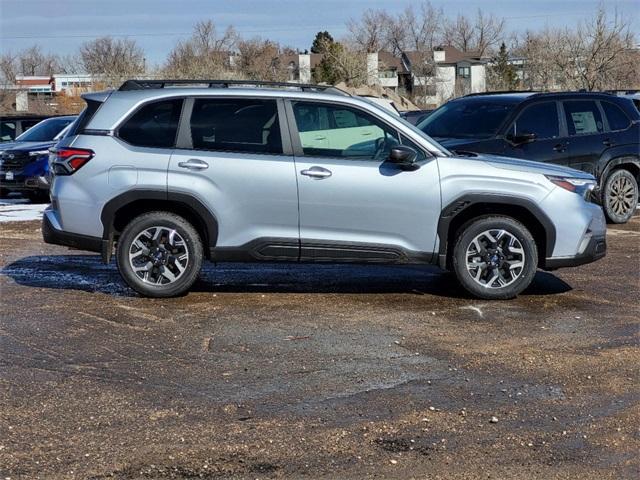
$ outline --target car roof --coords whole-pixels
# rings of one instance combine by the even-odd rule
[[[561,92],[540,92],[528,91],[524,92],[511,91],[507,92],[491,92],[470,94],[455,100],[477,101],[480,102],[486,101],[512,103],[518,103],[530,100],[551,98],[554,99],[591,99],[593,98],[610,100],[620,98],[607,92],[596,92],[592,91],[584,92],[567,91]]]
[[[240,97],[273,99],[282,98],[315,101],[325,101],[333,103],[345,103],[367,108],[380,108],[357,96],[336,93],[331,91],[306,91],[294,88],[270,88],[231,86],[227,88],[187,87],[175,87],[102,92],[94,93],[82,96],[88,100],[96,100],[104,102],[90,122],[92,129],[100,129],[111,130],[123,118],[144,103],[180,97]]]

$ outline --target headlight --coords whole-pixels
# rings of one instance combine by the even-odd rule
[[[551,176],[547,175],[546,177],[553,183],[558,186],[582,196],[583,198],[588,199],[591,192],[596,186],[595,180],[566,177]]]
[[[37,157],[50,154],[48,148],[47,150],[43,150],[31,151],[28,153],[29,157]]]

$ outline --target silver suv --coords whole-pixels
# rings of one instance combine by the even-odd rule
[[[595,181],[591,175],[563,167],[488,155],[454,154],[402,119],[366,99],[351,96],[330,86],[216,81],[131,81],[126,82],[119,90],[85,95],[87,106],[70,135],[59,144],[53,163],[52,206],[44,212],[43,233],[45,242],[100,252],[107,263],[114,252],[120,273],[129,286],[144,296],[169,297],[186,293],[197,278],[203,260],[243,262],[267,261],[402,264],[434,264],[453,271],[466,291],[485,299],[513,298],[530,284],[538,267],[548,270],[591,262],[606,255],[606,225],[601,209],[587,200]]]

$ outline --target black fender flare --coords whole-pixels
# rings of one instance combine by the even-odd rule
[[[603,188],[607,178],[612,170],[619,166],[624,165],[634,165],[640,172],[640,159],[638,156],[631,154],[623,154],[613,158],[607,162],[603,170],[599,180],[600,188]]]
[[[103,225],[103,247],[102,256],[104,261],[108,262],[111,256],[115,231],[114,224],[116,213],[122,208],[130,204],[143,200],[157,200],[169,202],[174,205],[185,208],[199,219],[206,232],[206,241],[209,250],[216,246],[218,235],[218,221],[211,211],[195,196],[179,192],[153,190],[147,189],[133,189],[116,196],[107,202],[104,206],[101,213],[101,221]]]
[[[517,206],[525,209],[543,226],[546,236],[547,255],[551,255],[555,246],[556,238],[556,230],[554,224],[544,212],[532,201],[527,198],[509,195],[482,193],[469,193],[461,196],[450,202],[442,211],[438,222],[437,231],[439,240],[438,259],[438,264],[442,269],[446,269],[447,265],[447,252],[449,241],[449,229],[452,222],[456,217],[473,205],[484,204],[497,204],[511,206]]]

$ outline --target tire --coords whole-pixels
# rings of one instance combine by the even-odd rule
[[[130,221],[118,239],[116,257],[118,268],[123,280],[134,290],[145,297],[163,298],[183,295],[189,290],[197,278],[203,262],[203,248],[201,239],[194,227],[182,217],[169,212],[156,211],[143,214]]]
[[[530,232],[523,224],[512,218],[503,216],[484,216],[467,222],[458,230],[452,254],[453,271],[461,285],[472,295],[479,298],[491,300],[514,298],[529,286],[536,273],[538,261],[538,253],[536,244]]]
[[[620,224],[628,222],[635,212],[638,202],[638,184],[636,178],[627,170],[623,169],[619,169],[612,172],[607,178],[603,188],[601,202],[605,215],[610,223]]]
[[[11,191],[4,189],[0,188],[0,199],[4,199],[9,198]]]

